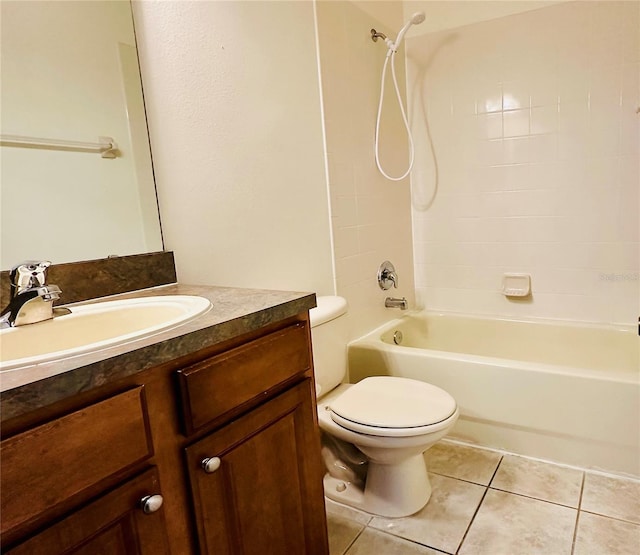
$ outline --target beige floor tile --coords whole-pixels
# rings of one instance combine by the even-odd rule
[[[512,455],[505,455],[490,485],[491,488],[502,490],[572,507],[577,508],[579,504],[583,475],[583,471],[559,466]]]
[[[331,514],[327,514],[327,520],[329,541],[330,555],[343,555],[358,535],[363,530],[364,525],[353,521],[346,518]]]
[[[462,545],[459,555],[492,555],[496,554],[539,555],[567,555],[571,553],[577,510],[570,508],[508,493],[489,489]]]
[[[346,518],[352,521],[365,525],[369,523],[373,515],[333,501],[325,497],[326,514]]]
[[[469,481],[483,485],[488,485],[501,459],[501,454],[495,452],[447,442],[440,442],[435,445],[424,454],[429,472]]]
[[[349,555],[442,555],[441,553],[428,548],[397,537],[391,536],[382,532],[367,528],[360,536],[346,554]]]
[[[574,555],[638,555],[640,551],[640,525],[630,523],[584,512],[580,512],[574,550]]]
[[[622,478],[604,476],[586,472],[581,505],[581,510],[621,519],[640,524],[640,481]]]
[[[438,475],[432,474],[430,478],[432,486],[432,496],[425,508],[414,515],[405,518],[389,519],[381,517],[374,517],[368,526],[450,553],[455,553],[481,500],[486,488],[478,485]]]

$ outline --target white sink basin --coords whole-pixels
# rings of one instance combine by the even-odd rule
[[[100,302],[70,307],[71,314],[59,316],[43,322],[0,330],[0,372],[78,355],[149,336],[184,323],[202,314],[211,308],[210,300],[196,296],[169,295]]]

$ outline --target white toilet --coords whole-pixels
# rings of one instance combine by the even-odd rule
[[[328,471],[324,479],[325,493],[328,498],[373,514],[390,517],[400,517],[413,514],[425,506],[432,494],[423,454],[426,450],[447,434],[456,421],[459,413],[455,400],[445,391],[435,386],[413,379],[385,376],[369,377],[353,385],[342,383],[346,376],[347,366],[346,345],[348,339],[346,321],[347,304],[345,299],[335,296],[317,297],[318,306],[310,311],[319,424],[323,432],[357,448],[351,450],[364,459],[359,452],[365,455],[368,465],[365,480],[358,480],[354,473]]]

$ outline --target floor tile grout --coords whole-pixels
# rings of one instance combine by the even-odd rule
[[[578,510],[576,516],[572,541],[571,551],[571,555],[574,555],[576,541],[577,539],[578,527],[580,519],[581,511],[582,499],[586,477],[586,474],[583,472],[581,484],[581,488],[580,493],[578,504]]]
[[[634,521],[619,517],[612,516],[602,513],[580,509],[580,513],[585,513],[621,522],[634,525],[640,527],[640,521]]]
[[[501,464],[504,459],[504,454],[502,454],[499,459],[489,481],[485,487],[485,491],[472,516],[468,526],[464,533],[456,551],[456,555],[460,550],[460,549],[470,530],[474,520],[475,520],[479,510],[482,505],[492,483],[497,474]]]
[[[492,475],[487,485],[487,488],[490,488],[493,481],[504,459],[504,453],[500,458]]]
[[[437,472],[428,470],[428,473],[449,478],[458,480],[467,483],[480,486],[483,487],[489,487],[489,485],[468,479],[460,478],[456,476],[452,476],[451,474],[445,474],[441,472]]]
[[[630,481],[640,483],[640,476],[635,476],[624,473],[618,473],[602,470],[595,468],[587,468],[579,466],[531,456],[522,454],[515,453],[501,449],[488,447],[449,438],[446,438],[440,441],[442,444],[456,446],[465,447],[480,451],[483,451],[500,455],[501,459],[507,456],[525,459],[557,467],[571,469],[594,475]]]
[[[462,546],[475,519],[480,509],[489,490],[489,486],[493,480],[497,472],[504,457],[503,454],[500,458],[488,483],[485,487],[485,490],[481,499],[477,506],[463,535],[455,551],[457,555]]]
[[[472,525],[489,490],[489,488],[485,486],[485,490],[480,501],[477,506],[463,535],[454,553],[457,555],[465,540]]]
[[[368,524],[365,524],[362,528],[347,547],[343,552],[342,555],[346,555],[349,553],[348,552],[362,534],[368,527]]]
[[[393,538],[398,538],[421,547],[425,547],[429,549],[445,555],[454,555],[443,550],[405,537],[392,534],[386,531],[375,528],[371,528],[368,526],[364,527],[382,533]]]
[[[508,490],[495,487],[488,486],[488,489],[522,497],[534,500],[539,501],[553,505],[567,508],[578,511],[578,507],[573,507],[573,506],[557,502],[551,501],[530,495],[528,495]]]

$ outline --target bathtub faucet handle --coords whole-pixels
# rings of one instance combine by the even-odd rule
[[[379,267],[377,276],[379,285],[382,290],[386,290],[390,289],[392,285],[396,289],[398,286],[398,278],[397,274],[393,265],[390,261],[384,261]]]

